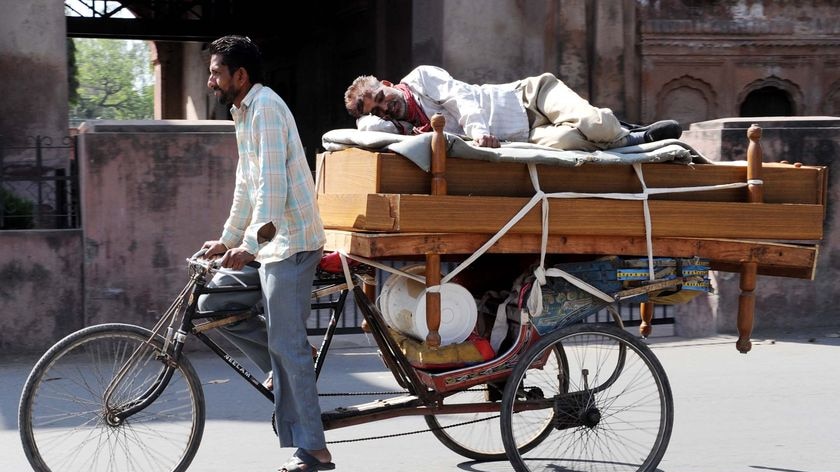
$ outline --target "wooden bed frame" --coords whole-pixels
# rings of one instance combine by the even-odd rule
[[[418,256],[425,259],[427,287],[440,284],[441,255],[471,255],[510,219],[509,213],[522,207],[523,198],[475,196],[476,189],[468,189],[471,178],[505,180],[502,186],[517,186],[505,177],[523,172],[524,164],[487,163],[447,157],[443,116],[432,116],[433,127],[431,171],[428,175],[399,155],[353,149],[319,154],[319,205],[327,232],[326,249],[373,259],[395,259]],[[702,185],[736,181],[749,183],[745,189],[705,192],[702,198],[685,193],[678,199],[664,195],[649,202],[653,213],[652,255],[666,257],[699,257],[709,259],[713,270],[740,273],[740,290],[736,348],[744,354],[751,349],[750,336],[753,325],[757,274],[813,279],[825,212],[828,169],[818,166],[803,166],[784,163],[762,164],[761,129],[753,124],[746,133],[749,141],[746,166],[703,165],[703,172],[674,172],[674,164],[644,164],[645,176],[651,188],[658,175]],[[549,230],[547,253],[646,256],[649,248],[638,211],[640,203],[631,201],[624,217],[623,202],[591,202],[575,199],[555,203],[567,219]],[[538,207],[487,251],[491,253],[540,253],[542,234],[538,219]],[[583,185],[580,176],[597,172],[619,187],[633,187],[630,166],[584,166],[573,168],[540,167],[557,175],[555,187]],[[440,345],[440,293],[430,292],[426,296],[428,336],[425,342],[432,347]],[[498,220],[486,217],[466,226],[458,218],[490,208],[504,209]],[[653,303],[641,304],[641,335],[650,334]],[[679,223],[688,214],[703,214],[704,218],[690,229]],[[599,227],[596,221],[622,219],[622,233],[617,235],[614,226]],[[452,187],[462,195],[450,195],[448,177],[453,179]],[[497,169],[477,174],[478,165]],[[518,195],[523,189],[508,188],[504,191]],[[557,210],[551,202],[552,215]]]

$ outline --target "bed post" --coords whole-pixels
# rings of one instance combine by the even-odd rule
[[[445,125],[445,118],[440,114],[434,114],[430,120],[434,132],[431,143],[432,150],[431,165],[431,195],[447,195],[447,184],[445,176],[446,168],[446,139],[443,133],[443,129]]]
[[[432,150],[431,167],[431,195],[447,195],[447,185],[445,176],[446,162],[446,141],[443,131],[445,124],[445,118],[440,114],[435,114],[430,119],[433,130],[431,145]],[[430,347],[439,347],[441,342],[439,331],[441,319],[441,294],[437,292],[426,292],[426,319],[428,331],[425,343]],[[436,253],[427,253],[425,257],[426,261],[426,287],[438,286],[441,280],[440,265],[440,255]]]
[[[654,311],[654,302],[643,302],[639,304],[640,312],[640,316],[641,322],[639,328],[639,332],[641,337],[646,338],[651,334],[652,330],[652,322]]]
[[[758,263],[751,257],[741,261],[740,279],[739,286],[740,290],[737,320],[738,339],[735,347],[742,353],[748,353],[751,349],[750,337],[754,323],[755,297],[754,292],[756,285]],[[752,203],[763,203],[763,189],[761,179],[761,171],[763,156],[760,140],[762,132],[761,128],[756,124],[752,124],[747,131],[749,142],[747,153],[747,202]]]

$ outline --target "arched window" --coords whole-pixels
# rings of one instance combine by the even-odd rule
[[[752,91],[747,95],[741,104],[740,109],[740,116],[745,117],[776,116],[787,116],[794,115],[794,108],[792,99],[789,93],[782,89],[772,86],[765,86]]]

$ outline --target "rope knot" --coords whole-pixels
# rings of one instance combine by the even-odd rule
[[[545,285],[547,281],[546,278],[546,272],[544,267],[542,266],[538,266],[534,271],[534,275],[536,280],[539,284],[540,286]]]

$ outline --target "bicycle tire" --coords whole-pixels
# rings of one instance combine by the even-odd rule
[[[440,415],[425,415],[424,419],[435,437],[450,450],[462,456],[478,461],[497,461],[506,459],[507,455],[503,441],[498,413],[470,413],[468,414]],[[449,396],[444,400],[446,404],[458,403],[493,402],[503,399],[504,382],[499,385],[479,385],[470,390],[462,391]],[[546,422],[543,432],[530,438],[525,444],[518,445],[521,451],[526,451],[536,446],[549,432],[551,424]],[[565,357],[562,349],[557,349],[549,362],[550,368],[564,369]]]
[[[554,470],[599,471],[655,471],[667,448],[673,425],[673,400],[670,386],[663,368],[647,345],[616,326],[582,324],[560,329],[544,337],[532,346],[510,375],[503,398],[500,422],[503,440],[509,461],[517,472],[529,472]],[[532,363],[550,349],[561,345],[568,361],[568,389],[564,394],[556,384],[556,377],[553,373],[531,368]],[[526,451],[515,447],[527,439],[531,420],[538,421],[534,434],[544,434],[539,444]],[[550,418],[553,426],[547,435],[540,429],[546,418]],[[527,389],[540,384],[539,394]],[[523,388],[525,377],[529,379]]]
[[[23,388],[18,412],[19,428],[25,453],[35,472],[100,472],[111,471],[178,472],[185,471],[193,459],[201,441],[205,422],[205,402],[199,378],[188,360],[182,354],[165,389],[148,407],[118,423],[109,420],[103,395],[115,374],[136,349],[152,337],[151,331],[138,326],[114,323],[92,326],[70,334],[50,348],[34,366]],[[125,376],[111,396],[112,400],[126,402],[148,389],[148,384],[158,378],[165,365],[154,356],[162,347],[162,338],[156,337],[150,341],[139,360]]]
[[[501,439],[499,424],[498,413],[474,413],[472,414],[442,415],[425,415],[424,418],[432,433],[442,444],[452,451],[462,456],[478,461],[493,461],[506,459],[506,454]],[[486,397],[491,392],[466,390],[454,394],[446,398],[446,403],[466,403],[480,401],[488,401]],[[482,385],[475,389],[486,387]],[[489,385],[488,389],[495,388]]]

